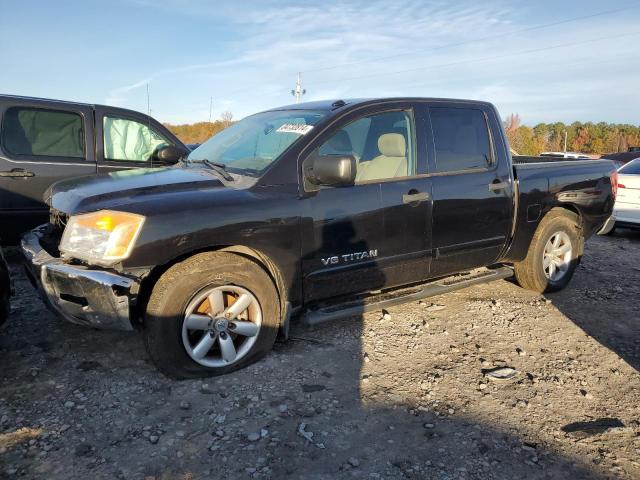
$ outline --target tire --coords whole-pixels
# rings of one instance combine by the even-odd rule
[[[195,255],[171,267],[162,275],[153,288],[147,306],[143,326],[143,333],[146,349],[153,362],[162,373],[173,378],[182,379],[221,375],[240,369],[258,360],[272,349],[280,322],[280,303],[276,287],[268,274],[258,265],[242,256],[226,252],[208,252]],[[230,307],[236,302],[248,307],[235,316]],[[225,355],[229,350],[229,338],[236,356]],[[244,335],[238,333],[241,326]]]
[[[4,292],[0,292],[0,327],[2,327],[8,319],[10,312],[10,301],[9,294]]]
[[[516,280],[521,287],[540,293],[553,292],[565,288],[571,279],[580,261],[584,245],[584,240],[578,216],[574,213],[563,209],[552,209],[543,219],[534,233],[527,255],[523,261],[514,264]],[[570,251],[556,256],[553,252],[561,252],[568,241],[570,245]],[[560,239],[558,248],[553,247],[553,242]],[[555,258],[553,262],[548,262],[548,258]],[[552,254],[545,255],[545,249]],[[557,267],[559,262],[564,268]],[[552,275],[550,269],[555,270]],[[545,268],[546,263],[550,266]],[[553,267],[549,264],[553,263]]]

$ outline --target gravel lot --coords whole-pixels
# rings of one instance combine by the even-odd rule
[[[334,479],[339,478],[394,479],[640,478],[640,233],[621,230],[612,237],[591,239],[572,284],[563,292],[542,297],[503,281],[315,328],[293,327],[293,340],[279,345],[265,360],[245,370],[214,379],[178,382],[162,377],[149,362],[139,334],[96,331],[62,322],[45,309],[19,270],[17,252],[10,253],[16,288],[11,321],[0,334],[0,478],[90,479],[113,478],[139,479],[268,478]],[[512,379],[492,380],[485,373],[503,365],[517,370]]]

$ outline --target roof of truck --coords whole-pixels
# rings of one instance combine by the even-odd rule
[[[438,98],[418,97],[383,97],[377,98],[331,99],[300,103],[277,107],[269,110],[321,110],[330,111],[339,110],[346,107],[352,107],[358,105],[374,104],[392,101],[419,102],[424,102],[428,101],[437,102],[453,102],[479,104],[491,106],[489,102],[465,99]]]

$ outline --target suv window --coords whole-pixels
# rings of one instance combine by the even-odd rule
[[[405,177],[411,175],[415,166],[413,142],[413,123],[411,114],[407,111],[393,111],[364,117],[354,121],[339,130],[319,147],[319,155],[352,155],[356,158],[357,168],[356,183],[378,180]]]
[[[84,137],[82,117],[78,113],[35,108],[11,107],[5,113],[2,128],[2,144],[8,153],[16,155],[40,156],[51,157],[84,158]]]
[[[150,160],[153,153],[158,147],[172,144],[167,139],[148,126],[140,122],[128,119],[109,116],[104,116],[103,124],[104,158],[107,160],[120,161],[129,161],[146,162]]]
[[[445,172],[481,168],[486,168],[491,164],[492,157],[488,129],[484,113],[479,109],[462,108],[433,107],[429,109],[433,131],[436,154],[436,172]]]

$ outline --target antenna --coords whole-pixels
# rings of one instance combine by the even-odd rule
[[[150,92],[149,83],[146,84],[147,104],[147,131],[149,146],[151,143],[151,120],[150,97]],[[152,153],[149,159],[150,161],[150,167],[153,168],[153,158],[154,154]]]
[[[305,93],[306,95],[306,90],[302,88],[302,76],[301,72],[298,72],[297,78],[296,85],[294,90],[291,90],[291,94],[295,97],[295,103],[300,103],[301,98]]]
[[[149,83],[146,84],[147,103],[147,113],[150,117],[151,114],[150,103],[150,98]]]

